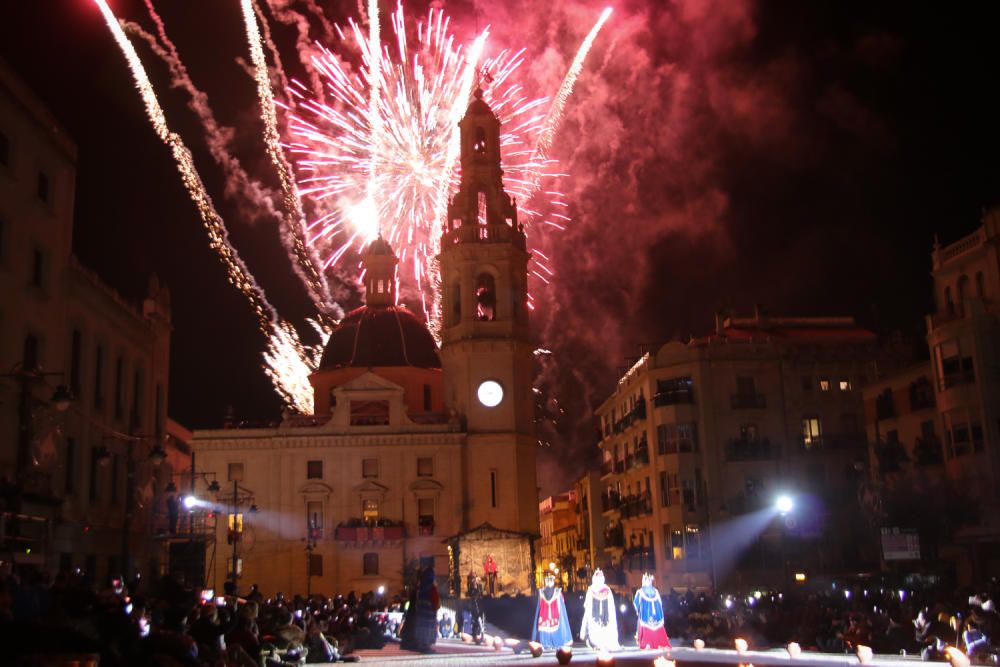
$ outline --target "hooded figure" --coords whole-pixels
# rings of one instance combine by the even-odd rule
[[[613,593],[605,583],[603,572],[599,569],[594,572],[592,579],[592,585],[588,588],[584,602],[583,617],[580,634],[581,639],[597,650],[620,650],[615,603]]]
[[[653,574],[645,573],[642,579],[642,587],[635,592],[633,603],[637,617],[637,633],[636,637],[638,646],[643,649],[649,649],[672,648],[664,626],[664,613],[661,595],[653,585]]]
[[[545,649],[557,649],[573,641],[565,604],[561,589],[555,586],[555,577],[551,574],[547,574],[544,578],[544,588],[540,589],[536,608],[532,633],[532,641],[538,641]]]
[[[419,583],[412,593],[404,618],[401,634],[401,648],[426,653],[432,653],[437,634],[437,611],[440,606],[440,600],[435,582],[435,575],[432,567],[428,567],[421,572]]]

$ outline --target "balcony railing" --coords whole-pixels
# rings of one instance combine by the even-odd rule
[[[658,407],[681,404],[690,404],[694,403],[694,394],[693,389],[687,388],[677,389],[657,393],[653,397],[653,402],[654,406]]]
[[[614,471],[614,461],[606,460],[601,462],[601,477],[612,474]]]
[[[634,454],[631,457],[629,468],[636,468],[649,464],[649,452],[648,447],[636,450]]]
[[[611,492],[601,496],[602,512],[605,512],[618,509],[622,503],[617,493]]]
[[[354,520],[338,525],[335,530],[335,540],[343,542],[378,542],[404,539],[406,536],[404,524],[382,520],[377,524],[369,525],[358,520]]]
[[[737,393],[730,396],[731,408],[735,410],[750,409],[762,409],[766,408],[766,398],[764,394],[760,393]]]
[[[652,500],[650,494],[645,493],[640,495],[628,496],[622,500],[620,509],[622,518],[634,518],[651,514],[652,512]]]
[[[726,457],[727,461],[756,461],[771,460],[777,458],[779,454],[779,447],[773,446],[769,439],[765,438],[761,438],[752,440],[746,440],[738,438],[733,438],[727,443],[726,452]]]

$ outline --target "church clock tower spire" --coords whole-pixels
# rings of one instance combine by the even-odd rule
[[[500,148],[500,122],[477,87],[473,99],[459,125],[461,144],[461,176],[459,189],[450,202],[438,259],[442,286],[441,355],[446,403],[461,414],[468,430],[465,474],[468,530],[486,522],[500,529],[537,533],[537,489],[533,411],[533,359],[526,304],[528,254],[524,232],[517,220],[516,204],[503,188]]]

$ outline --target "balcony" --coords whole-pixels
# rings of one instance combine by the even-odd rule
[[[652,547],[640,546],[634,546],[625,550],[622,557],[622,563],[625,569],[629,571],[633,571],[650,572],[655,571],[655,559]]]
[[[612,431],[617,434],[622,432],[631,426],[645,419],[646,417],[646,401],[643,399],[636,403],[635,407],[630,412],[614,423]]]
[[[601,472],[601,477],[603,477],[611,474],[615,471],[614,468],[614,461],[606,460],[602,461],[600,470]]]
[[[621,504],[621,500],[616,492],[610,492],[601,496],[602,512],[618,510]]]
[[[352,543],[362,543],[392,541],[405,539],[406,535],[405,527],[402,523],[384,520],[373,523],[366,523],[360,519],[352,519],[338,525],[335,530],[335,540],[339,542]]]
[[[620,523],[608,527],[605,531],[604,537],[605,539],[605,548],[625,548],[625,541],[623,528]]]
[[[636,452],[630,456],[630,462],[628,466],[629,469],[637,468],[649,464],[649,451],[647,446],[636,450]]]
[[[764,394],[760,393],[737,393],[730,396],[731,409],[735,410],[758,409],[766,409],[766,398]]]
[[[648,515],[652,513],[652,502],[650,494],[645,493],[638,495],[628,496],[622,500],[620,508],[622,518],[636,518]]]
[[[694,404],[694,392],[692,388],[678,388],[670,390],[659,392],[653,396],[653,403],[655,407],[659,407],[682,404]]]
[[[764,461],[778,458],[780,447],[772,445],[768,438],[760,438],[753,440],[746,440],[738,438],[729,439],[726,448],[726,460],[730,462],[753,461]]]
[[[842,434],[838,435],[825,435],[821,437],[812,437],[808,441],[801,436],[797,442],[797,448],[800,453],[809,454],[820,454],[826,452],[867,449],[868,446],[864,435],[851,435]]]

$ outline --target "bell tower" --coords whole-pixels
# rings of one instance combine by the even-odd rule
[[[518,223],[515,203],[503,188],[500,158],[500,123],[477,89],[464,117],[459,123],[461,143],[461,176],[459,189],[450,202],[438,259],[442,292],[441,351],[445,403],[461,415],[468,431],[465,460],[466,505],[464,530],[488,522],[497,528],[534,533],[538,531],[536,460],[533,414],[533,348],[530,341],[527,305],[527,254],[524,230]]]

